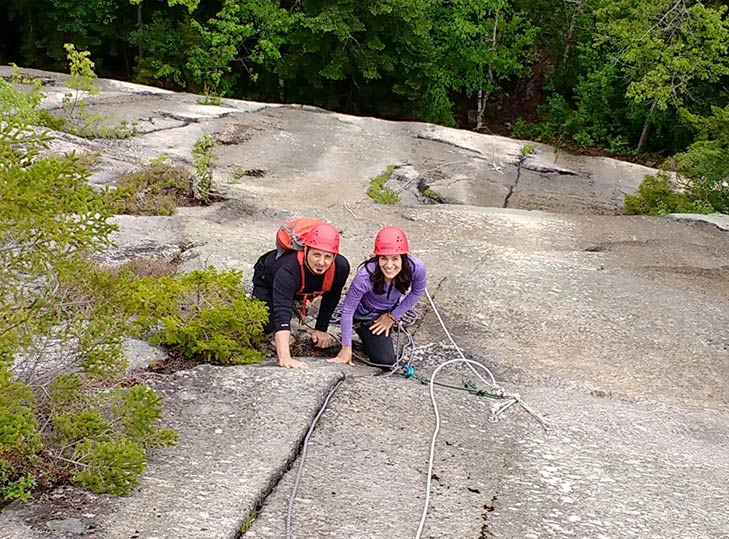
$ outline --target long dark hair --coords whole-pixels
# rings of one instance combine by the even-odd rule
[[[379,295],[385,293],[385,277],[379,265],[378,260],[379,256],[376,255],[360,264],[360,268],[364,267],[368,271],[373,287],[374,293]],[[395,277],[392,283],[399,292],[405,294],[411,286],[412,282],[412,273],[409,259],[407,254],[401,254],[401,271]],[[374,270],[370,270],[369,266],[372,262],[374,266]]]

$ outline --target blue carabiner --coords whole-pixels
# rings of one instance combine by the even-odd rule
[[[415,371],[411,365],[408,364],[403,366],[400,374],[405,378],[409,378],[413,375]]]

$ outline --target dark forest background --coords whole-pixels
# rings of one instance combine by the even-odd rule
[[[705,122],[723,123],[729,101],[729,26],[726,1],[652,0],[138,0],[5,0],[0,7],[0,63],[67,72],[65,42],[90,52],[98,75],[212,96],[310,104],[346,113],[393,119],[420,120],[543,141],[575,151],[605,154],[656,164],[702,140],[716,138]]]

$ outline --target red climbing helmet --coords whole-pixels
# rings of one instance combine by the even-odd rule
[[[339,251],[340,237],[336,228],[330,224],[322,222],[314,226],[306,236],[303,243],[308,247],[337,254]]]
[[[374,246],[374,255],[400,255],[409,253],[409,247],[407,237],[404,231],[397,227],[385,227],[379,231],[375,239]]]

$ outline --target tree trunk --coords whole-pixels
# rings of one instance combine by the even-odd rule
[[[565,42],[565,49],[563,53],[562,61],[562,65],[565,65],[569,58],[571,50],[571,44],[576,25],[576,21],[579,13],[583,6],[583,0],[577,0],[574,12],[573,12],[572,16],[566,37]]]
[[[137,6],[137,29],[140,29],[143,23],[142,10],[142,6],[141,1]],[[138,47],[138,56],[140,59],[143,57],[143,53],[141,44],[139,44]]]
[[[476,125],[475,129],[480,130],[483,126],[483,120],[485,108],[485,100],[486,102],[485,94],[482,89],[479,89],[477,96],[477,108]]]
[[[476,130],[480,130],[484,125],[484,119],[486,103],[488,92],[484,92],[483,86],[478,90],[477,101],[477,107]],[[497,10],[494,16],[494,22],[491,47],[491,51],[495,51],[497,42],[497,33],[499,18],[499,11]],[[489,87],[490,85],[489,93],[493,88],[493,73],[490,65],[488,73],[489,77]]]
[[[636,151],[636,153],[640,154],[642,153],[648,138],[649,133],[651,124],[650,117],[646,117],[643,128]]]
[[[642,153],[645,147],[650,132],[651,122],[652,115],[656,106],[656,102],[654,101],[651,107],[650,111],[645,120],[643,128],[636,151],[638,154]]]

